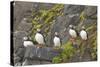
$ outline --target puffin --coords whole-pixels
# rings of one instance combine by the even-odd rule
[[[88,35],[87,31],[86,31],[84,26],[82,26],[82,30],[80,32],[80,36],[83,41],[86,41],[88,39]]]
[[[58,32],[55,32],[55,36],[53,40],[54,46],[55,47],[60,47],[61,45],[61,40],[58,34]]]
[[[75,26],[71,25],[69,25],[69,31],[70,39],[73,45],[72,46],[77,49],[78,47],[76,40],[77,36],[78,38],[78,33],[76,29],[75,30]]]
[[[23,38],[24,43],[23,41],[24,48],[25,47],[30,46],[34,46],[33,42],[26,36],[24,37]]]
[[[40,29],[37,29],[37,33],[35,35],[35,39],[39,46],[40,47],[44,46],[45,44],[44,36],[42,34]]]
[[[75,40],[77,38],[78,34],[78,33],[74,26],[73,25],[69,25],[69,34],[71,38],[71,40]]]
[[[86,31],[84,26],[82,26],[82,28],[80,32],[80,36],[82,40],[81,45],[82,48],[88,47],[88,40],[87,42],[88,38],[88,35],[87,31]],[[85,50],[85,48],[81,54],[80,59],[81,60]]]

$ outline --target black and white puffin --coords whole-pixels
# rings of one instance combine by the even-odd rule
[[[37,29],[37,34],[36,32],[35,39],[36,41],[40,47],[45,45],[45,43],[44,36],[42,34],[40,29]]]
[[[76,31],[75,28],[73,25],[69,25],[69,34],[71,38],[72,39],[76,39],[78,35],[77,29]]]
[[[80,36],[82,40],[86,41],[88,38],[88,33],[86,31],[84,26],[83,26],[81,31],[80,32]]]
[[[72,41],[73,45],[74,48],[78,48],[78,47],[76,40],[77,36],[78,38],[78,33],[75,27],[76,26],[70,25],[69,26],[69,30],[70,40]]]
[[[60,47],[61,45],[61,40],[58,34],[58,32],[55,32],[55,36],[53,40],[55,48],[56,47]]]
[[[82,26],[82,28],[80,32],[80,36],[82,40],[81,45],[82,43],[81,47],[84,48],[86,48],[86,43],[88,48],[88,40],[87,42],[88,38],[88,34],[87,31],[86,31],[84,26]],[[82,54],[81,52],[80,60],[81,60],[85,50],[83,50]]]
[[[26,36],[24,37],[23,38],[24,42],[23,43],[24,47],[30,46],[34,46],[33,42]]]

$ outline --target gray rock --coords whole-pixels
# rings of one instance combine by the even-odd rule
[[[28,34],[24,31],[15,31],[13,34],[13,39],[14,51],[15,52],[20,48],[25,47],[23,46],[23,42],[22,38]]]
[[[82,11],[84,8],[84,6],[80,5],[65,5],[64,8],[64,13],[65,15],[70,14],[74,14],[82,12]]]
[[[18,63],[21,59],[20,57],[15,54],[14,55],[14,64]]]
[[[54,57],[59,55],[59,51],[53,49],[48,47],[38,48],[34,46],[28,46],[27,48],[26,46],[26,51],[24,56],[24,60],[22,64],[23,65],[31,65],[44,64],[50,64],[53,58]]]
[[[51,62],[47,61],[40,61],[40,64],[51,64]]]
[[[28,46],[27,48],[26,46],[26,51],[24,56],[26,57],[24,58],[30,58],[34,60],[42,60],[51,61],[53,58],[54,57],[59,55],[59,51],[55,51],[54,49],[48,47],[38,48],[34,46]]]
[[[25,52],[25,48],[24,47],[22,48],[18,48],[17,52],[16,50],[16,55],[22,58],[24,57]]]
[[[72,24],[78,27],[79,25],[80,27],[78,28],[80,31],[81,25],[84,25],[86,26],[89,25],[96,23],[98,21],[95,19],[91,19],[93,18],[97,18],[97,8],[96,6],[92,7],[92,6],[74,5],[64,5],[64,9],[62,10],[64,14],[63,16],[56,16],[54,20],[56,21],[54,22],[53,23],[50,27],[50,31],[49,31],[50,33],[46,36],[45,40],[46,38],[46,45],[51,46],[49,47],[38,48],[34,46],[29,46],[25,48],[23,46],[23,42],[22,38],[27,35],[30,34],[30,29],[31,31],[32,25],[31,20],[29,21],[26,19],[23,18],[28,18],[28,19],[36,17],[36,15],[38,15],[39,10],[43,9],[46,10],[51,9],[52,6],[54,6],[54,4],[50,4],[38,3],[22,2],[14,2],[16,3],[14,7],[14,34],[13,32],[14,36],[13,40],[14,44],[14,54],[15,52],[16,56],[14,56],[15,65],[19,65],[23,64],[21,65],[43,64],[49,64],[53,57],[58,56],[61,50],[55,50],[52,48],[51,48],[53,45],[54,32],[56,31],[59,32],[59,35],[61,39],[63,44],[65,44],[69,38],[68,32],[68,28],[69,24]],[[78,53],[72,58],[71,62],[76,62],[81,60],[79,58],[80,54],[81,53]],[[80,19],[80,13],[81,13],[84,12],[85,16],[87,16],[83,23],[81,24]],[[90,57],[88,53],[85,53],[88,55],[84,56],[84,60],[81,61],[84,61],[90,60]],[[43,28],[42,27],[42,32],[44,32],[44,30],[47,26],[45,24]],[[36,13],[33,17],[32,13],[32,10],[36,12]],[[42,19],[38,21],[41,23],[44,23],[44,20]],[[66,28],[66,31],[63,30]],[[42,34],[46,35],[44,33]]]
[[[19,24],[24,17],[29,17],[30,16],[32,12],[31,11],[33,7],[32,5],[34,4],[30,2],[19,2],[15,1],[14,12],[14,30],[16,30],[18,28]]]
[[[96,16],[97,14],[97,7],[95,6],[87,6],[84,10],[84,14],[87,16],[91,16],[98,17]]]
[[[37,60],[36,56],[37,58],[37,48],[33,46],[29,46],[25,48],[26,52],[25,50],[24,58],[28,58],[36,59]],[[33,57],[34,57],[35,58],[33,58]]]
[[[15,31],[14,33],[13,31],[13,36],[16,38],[22,39],[23,37],[27,35],[27,32],[23,31]]]
[[[87,25],[85,26],[97,23],[97,20],[91,19],[88,19],[84,20],[84,21],[83,25]]]
[[[22,66],[29,65],[39,65],[41,63],[39,62],[41,61],[37,60],[26,59],[22,64]]]
[[[19,62],[14,65],[15,66],[21,66],[22,65],[21,62]]]
[[[29,32],[30,31],[32,27],[32,23],[28,23],[27,21],[27,17],[25,21],[25,18],[23,18],[17,29],[17,30],[22,31]]]
[[[70,19],[69,23],[75,25],[76,27],[77,23],[79,23],[80,17],[79,16],[75,16],[71,18]]]

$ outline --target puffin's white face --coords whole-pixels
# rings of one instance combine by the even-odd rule
[[[55,35],[58,35],[58,32],[55,32]]]
[[[82,25],[82,29],[85,29],[84,25],[83,27]]]
[[[29,38],[27,37],[23,37],[23,40],[27,40]]]
[[[72,28],[73,26],[74,25],[69,25],[69,28]]]
[[[38,29],[37,28],[37,32],[40,32],[42,30]]]

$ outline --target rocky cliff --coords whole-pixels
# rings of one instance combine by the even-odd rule
[[[85,51],[84,56],[82,60],[78,60],[78,54],[80,57],[80,53],[76,53],[70,60],[67,58],[66,59],[67,55],[71,56],[67,53],[65,56],[66,60],[63,60],[60,55],[60,57],[56,59],[56,61],[52,59],[54,63],[56,63],[60,61],[59,59],[62,59],[62,62],[66,62],[81,61],[86,61],[95,60],[97,59],[96,55],[97,57],[96,51],[97,53],[97,8],[96,6],[78,5],[62,4],[40,3],[24,2],[20,2],[16,1],[14,7],[14,19],[13,23],[14,27],[13,33],[14,37],[13,36],[14,47],[14,51],[15,59],[17,60],[14,60],[16,65],[19,65],[23,63],[23,59],[22,58],[24,55],[25,50],[23,50],[23,42],[22,38],[27,35],[27,36],[31,37],[31,38],[34,43],[34,36],[36,32],[36,29],[40,28],[41,29],[43,34],[45,38],[47,47],[45,51],[45,49],[43,49],[44,53],[45,53],[48,47],[51,51],[53,46],[53,41],[54,33],[55,31],[59,32],[60,37],[62,41],[62,47],[66,46],[67,48],[69,47],[65,45],[67,45],[69,41],[68,28],[69,24],[75,25],[77,30],[80,31],[80,28],[83,26],[85,26],[89,36],[88,43],[85,43],[85,44],[90,46],[88,47],[89,48],[85,47],[87,49],[89,49]],[[52,63],[51,61],[49,62],[50,61],[41,60],[36,60],[38,61],[30,59],[33,60],[29,63],[33,62],[35,62],[31,64],[42,64],[42,61],[44,61],[44,63],[43,64],[48,63]],[[77,44],[79,45],[84,44],[79,37],[77,40]],[[21,54],[22,56],[17,55],[17,54]],[[71,51],[69,50],[64,50],[67,51]],[[80,51],[80,47],[78,50]],[[20,52],[22,53],[17,53]],[[17,64],[18,63],[20,64]]]

